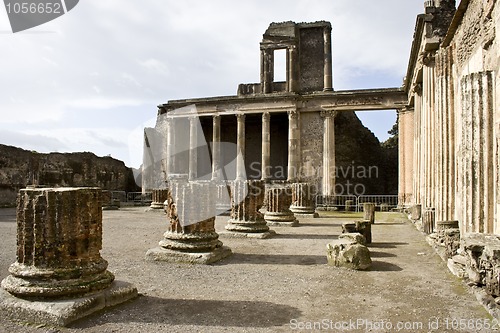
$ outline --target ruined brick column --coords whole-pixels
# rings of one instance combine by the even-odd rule
[[[232,182],[231,191],[231,216],[225,229],[230,231],[232,235],[237,236],[257,238],[267,238],[275,234],[273,231],[270,231],[264,218],[263,214],[259,211],[263,204],[265,193],[265,185],[263,181],[257,180],[237,181]]]
[[[270,144],[270,117],[271,117],[269,112],[264,112],[262,115],[262,157],[261,170],[262,174],[261,179],[266,180],[271,177],[270,172],[270,151],[271,153]]]
[[[267,210],[263,218],[267,221],[268,225],[277,226],[289,226],[293,227],[298,226],[298,222],[290,208],[292,201],[291,189],[288,187],[272,187],[266,190],[266,196]]]
[[[153,189],[152,192],[152,201],[150,207],[152,209],[163,209],[165,200],[167,200],[167,194],[168,190],[166,189]]]
[[[314,195],[311,191],[312,186],[308,183],[293,183],[292,186],[292,203],[290,209],[296,216],[309,217],[318,217],[318,215],[315,211]]]
[[[134,286],[122,282],[119,286],[114,280],[114,275],[107,270],[108,263],[100,255],[102,243],[102,211],[101,206],[102,194],[100,188],[34,188],[21,190],[18,197],[17,218],[17,261],[9,267],[10,275],[1,282],[2,288],[20,299],[0,293],[0,309],[6,309],[6,313],[14,318],[52,324],[63,325],[108,306],[115,305],[138,295]],[[52,303],[62,298],[67,299],[64,303]]]
[[[215,230],[215,199],[217,190],[211,182],[199,181],[195,182],[172,182],[169,187],[166,209],[168,221],[168,229],[164,234],[164,238],[159,243],[160,247],[149,250],[146,255],[147,259],[151,260],[171,262],[181,262],[207,264],[217,261],[231,254],[231,249],[222,246],[222,242],[218,240],[219,236]]]

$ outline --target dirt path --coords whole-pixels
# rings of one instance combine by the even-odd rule
[[[486,329],[476,329],[488,324],[494,324],[486,312],[464,287],[462,282],[449,273],[445,265],[427,244],[424,238],[402,215],[395,213],[377,213],[377,222],[373,227],[373,244],[370,249],[374,263],[370,271],[360,272],[334,268],[326,265],[326,244],[339,235],[343,221],[353,221],[353,216],[343,214],[315,219],[303,219],[297,228],[274,228],[279,234],[274,238],[265,240],[221,238],[223,242],[233,250],[233,256],[213,265],[202,266],[145,262],[144,255],[149,248],[156,247],[165,229],[164,215],[157,212],[144,212],[144,208],[125,208],[119,211],[104,211],[104,239],[102,254],[109,262],[109,268],[117,278],[135,284],[142,295],[136,300],[117,307],[108,312],[79,321],[68,328],[35,327],[31,325],[20,326],[0,318],[0,332],[258,332],[300,332],[299,328],[319,328],[326,332],[491,332]],[[15,218],[13,210],[0,210],[0,233],[2,237],[0,248],[0,279],[7,275],[8,265],[15,260]],[[223,230],[226,218],[217,218],[217,230]],[[460,324],[470,325],[461,331]]]

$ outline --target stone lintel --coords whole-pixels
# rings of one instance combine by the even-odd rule
[[[46,324],[60,326],[66,326],[75,321],[107,308],[123,303],[137,297],[138,293],[136,287],[129,283],[120,281],[115,281],[107,289],[88,295],[77,298],[57,300],[49,300],[40,301],[15,297],[6,291],[0,288],[0,311],[7,317],[12,320],[37,324]]]
[[[227,247],[223,246],[217,248],[212,251],[208,252],[188,252],[176,251],[168,249],[161,247],[154,248],[147,251],[146,255],[146,259],[150,261],[158,261],[170,263],[202,264],[211,264],[221,260],[231,255],[232,253],[231,249]]]

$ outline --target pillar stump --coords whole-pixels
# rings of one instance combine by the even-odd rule
[[[261,238],[268,238],[276,234],[274,231],[270,230],[265,219],[263,214],[259,210],[263,205],[265,193],[265,183],[261,180],[235,180],[231,186],[231,216],[225,228],[228,232],[224,233],[225,235],[238,237]]]
[[[298,226],[298,222],[290,208],[292,201],[291,189],[288,187],[272,187],[266,190],[266,196],[267,210],[265,213],[264,218],[268,225],[275,226],[287,226],[294,227]]]
[[[10,275],[1,282],[0,301],[0,308],[5,310],[6,314],[15,319],[64,326],[73,321],[109,306],[115,305],[137,296],[136,288],[124,282],[114,282],[114,275],[107,270],[108,263],[100,255],[102,243],[102,194],[99,188],[35,188],[20,190],[17,205],[17,261],[9,267]]]
[[[371,221],[369,222],[372,224],[376,223],[375,222],[375,204],[373,203],[363,203],[363,211],[364,215],[363,220]]]
[[[152,201],[149,207],[153,210],[163,210],[164,208],[164,203],[167,199],[167,189],[153,189],[152,192]]]
[[[292,204],[289,209],[293,212],[296,217],[315,218],[319,217],[318,213],[315,212],[314,196],[311,192],[311,185],[308,183],[293,183],[292,186]]]
[[[162,239],[159,243],[160,247],[149,250],[145,255],[148,260],[162,261],[174,263],[185,263],[208,264],[218,261],[228,256],[232,253],[230,249],[223,246],[215,229],[215,207],[216,189],[209,181],[172,182],[169,186],[165,207],[169,226]]]

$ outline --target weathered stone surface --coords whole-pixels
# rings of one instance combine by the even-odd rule
[[[435,210],[433,209],[426,209],[423,214],[422,221],[423,232],[427,234],[431,234],[432,233],[434,229],[435,215]]]
[[[289,209],[297,216],[306,217],[319,217],[315,210],[314,196],[312,192],[312,188],[311,184],[307,183],[293,183],[292,186],[292,204]]]
[[[152,192],[152,201],[150,205],[151,210],[152,209],[164,209],[164,204],[167,199],[168,190],[166,189],[153,189]]]
[[[356,221],[352,223],[347,222],[342,224],[342,232],[345,233],[358,233],[362,234],[365,238],[366,242],[366,244],[371,244],[372,240],[371,225],[370,221]]]
[[[372,262],[370,256],[370,250],[365,246],[346,239],[339,239],[327,244],[327,254],[328,264],[332,266],[358,270],[365,270],[371,267]]]
[[[373,203],[363,203],[363,220],[371,221],[369,222],[372,224],[376,223],[375,222],[375,204]]]
[[[44,154],[0,144],[0,206],[15,206],[17,193],[20,189],[25,188],[29,185],[43,185],[49,187],[69,186],[73,187],[88,186],[93,186],[112,191],[139,191],[140,187],[136,185],[132,169],[126,167],[123,162],[109,157],[98,157],[91,153],[56,153]]]
[[[422,218],[422,206],[419,204],[415,205],[413,205],[410,210],[410,219],[414,221],[419,220]]]
[[[18,232],[17,260],[9,269],[10,275],[2,281],[2,287],[12,294],[22,297],[63,297],[80,295],[101,290],[107,288],[114,279],[114,275],[107,271],[107,263],[100,255],[102,239],[102,229],[101,190],[97,188],[77,188],[37,189],[22,189],[19,194],[17,216]]]
[[[10,275],[1,282],[0,297],[0,310],[11,319],[64,326],[73,321],[105,308],[124,302],[137,296],[137,290],[132,284],[114,281],[114,275],[107,270],[107,263],[100,255],[102,240],[102,211],[101,207],[102,193],[99,188],[45,188],[41,189],[33,188],[20,191],[18,198],[17,221],[17,261],[9,267]]]
[[[235,180],[231,186],[231,216],[225,228],[229,231],[244,233],[262,233],[270,231],[264,218],[264,215],[259,211],[263,205],[265,193],[265,185],[263,181],[257,180]]]
[[[361,244],[361,245],[365,245],[367,244],[366,239],[363,235],[358,232],[352,232],[348,233],[344,233],[340,235],[339,234],[339,239],[346,239],[346,240]]]
[[[289,226],[293,227],[298,226],[298,222],[290,208],[292,201],[292,197],[290,192],[290,188],[286,187],[272,187],[266,190],[266,196],[267,210],[265,213],[264,218],[269,225],[274,226]]]
[[[216,190],[211,182],[180,182],[171,182],[168,186],[168,192],[166,204],[166,212],[169,225],[163,239],[159,243],[160,247],[149,250],[146,254],[146,259],[172,262],[180,262],[208,264],[228,256],[232,252],[227,248],[222,248],[223,244],[215,230],[215,202]]]
[[[75,321],[91,314],[109,307],[112,307],[137,297],[137,289],[129,283],[118,281],[113,281],[109,288],[98,292],[76,298],[67,299],[31,300],[24,299],[16,297],[1,289],[0,290],[0,312],[12,320],[32,323],[46,325],[66,326]]]

